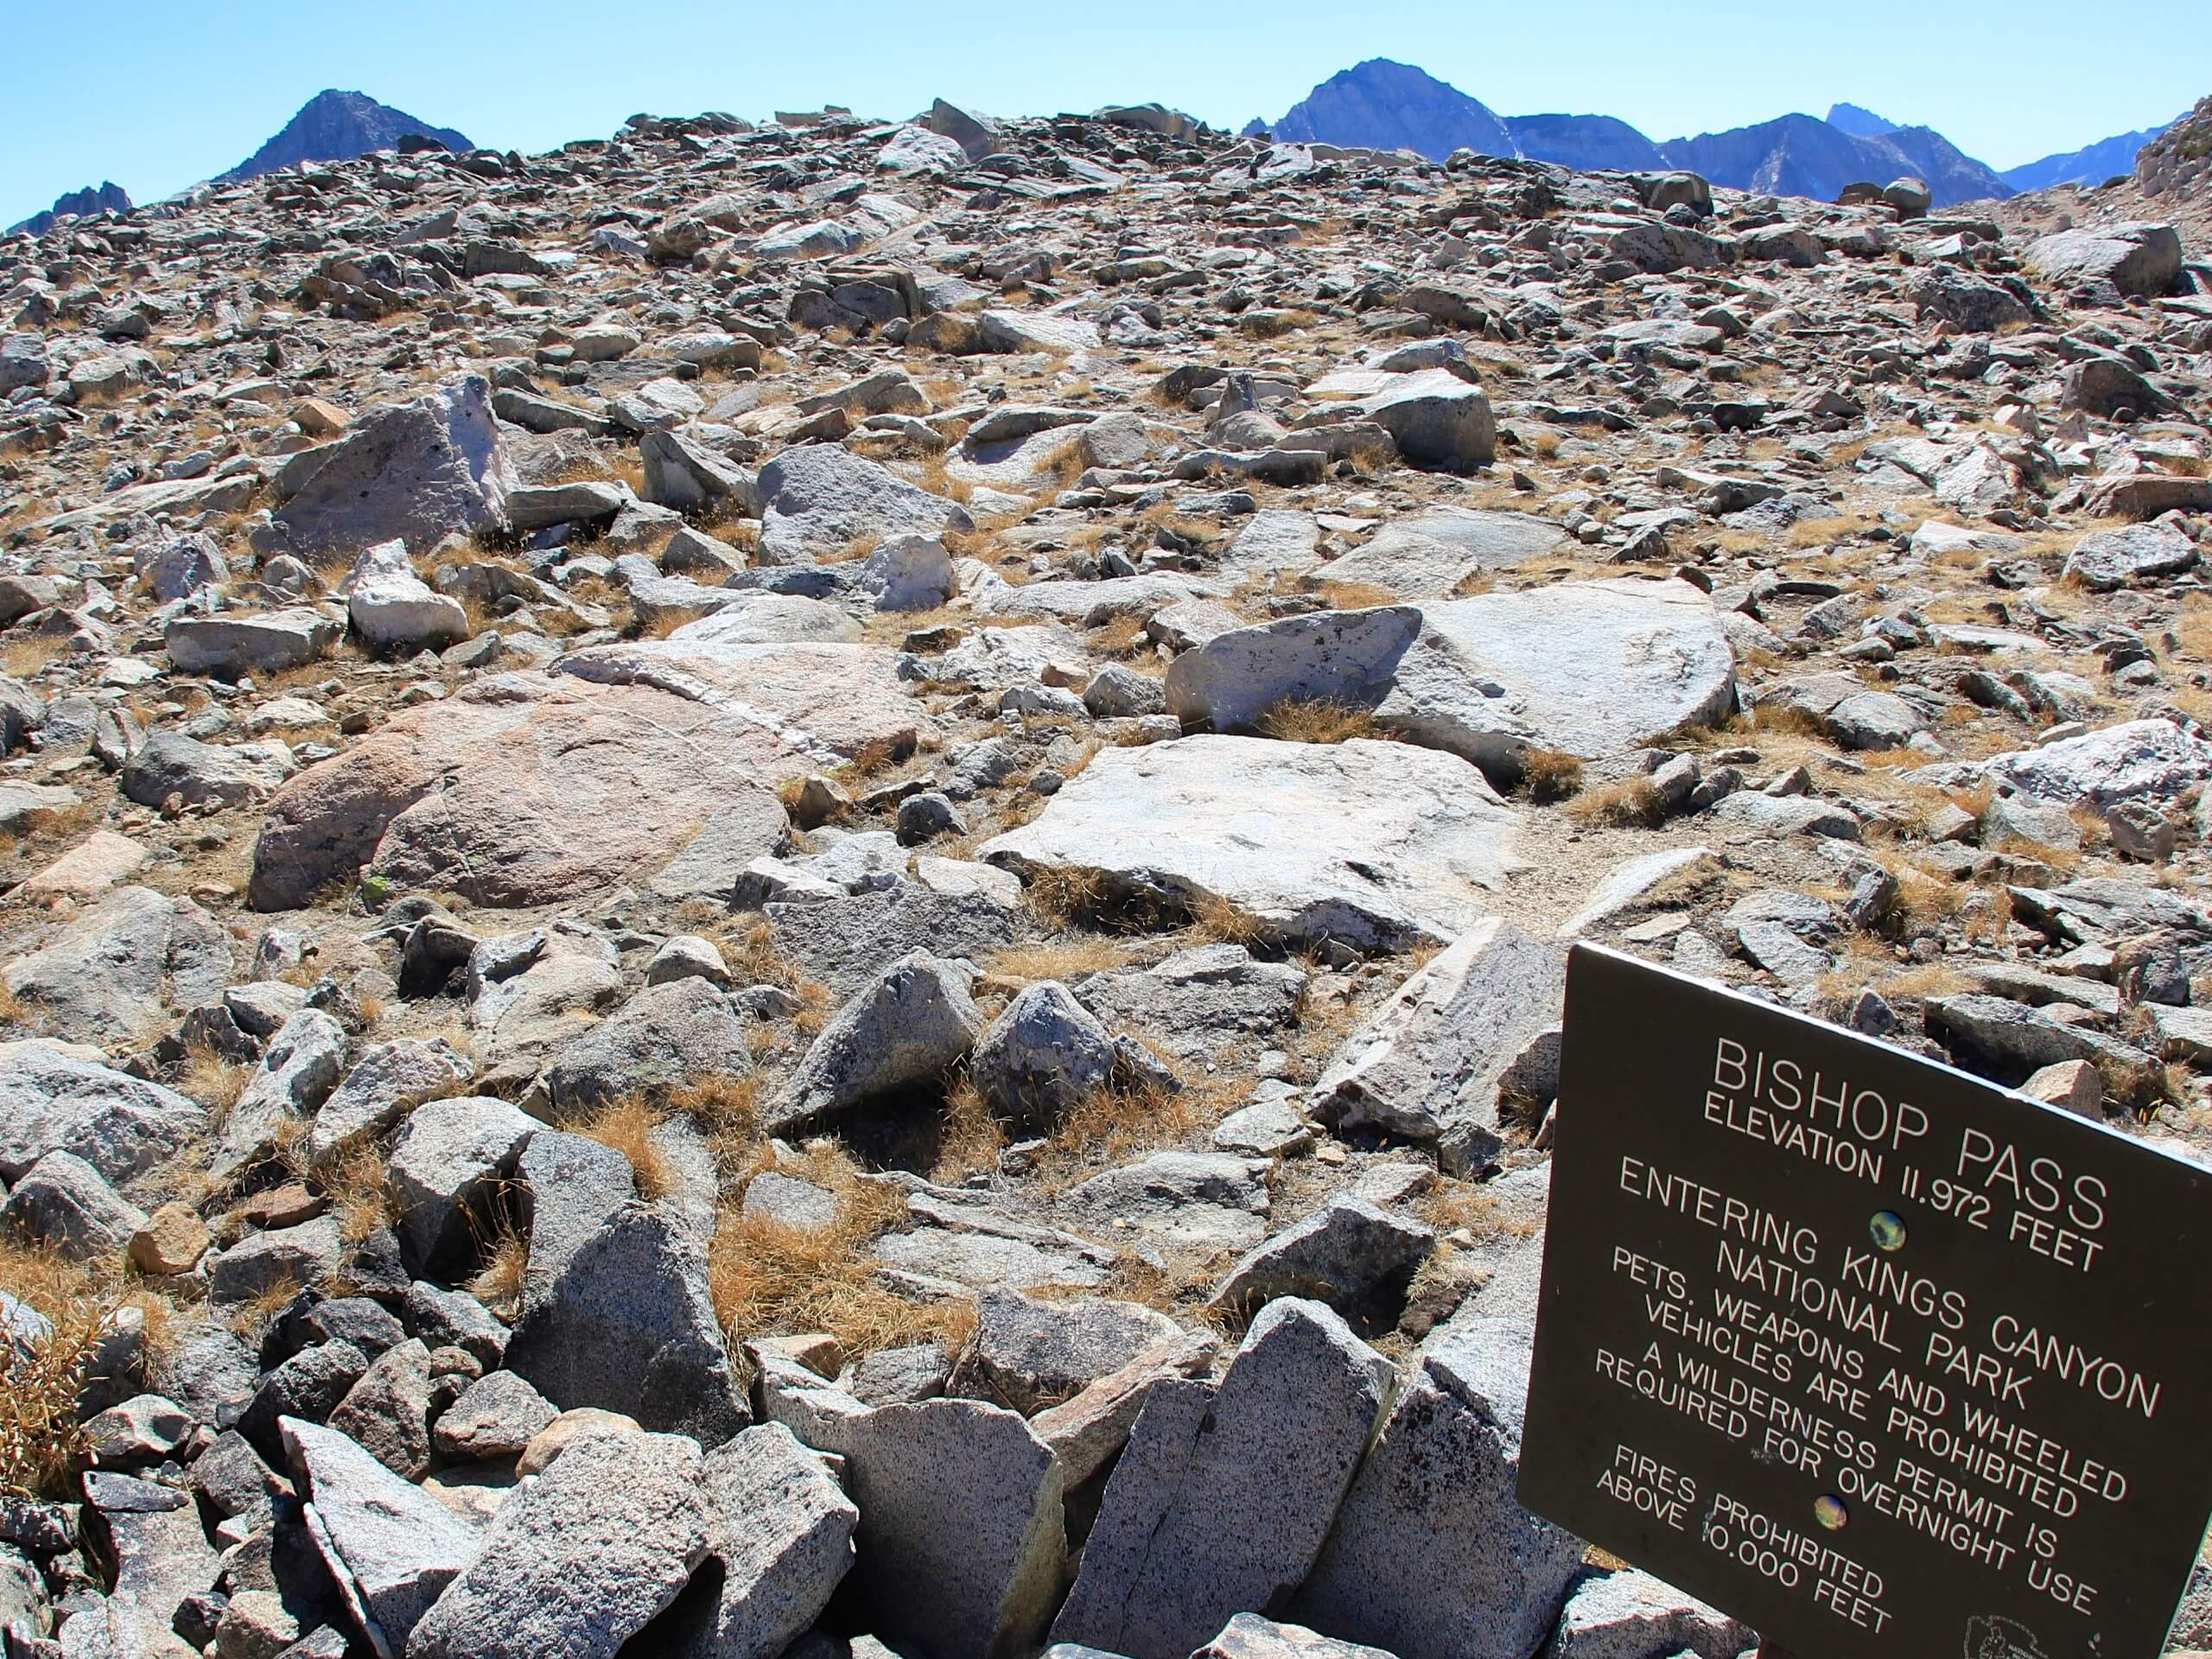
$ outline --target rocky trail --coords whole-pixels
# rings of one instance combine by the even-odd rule
[[[1845,207],[1460,154],[1450,162],[1226,137],[1156,106],[992,124],[942,104],[919,120],[654,118],[539,156],[425,147],[299,168],[0,242],[0,1627],[14,1656],[905,1659],[1726,1659],[1752,1633],[1515,1504],[1567,944],[1598,940],[1828,1019],[2202,1160],[2212,1153],[2212,255],[2184,213],[2069,227],[1928,210],[1908,186]],[[2212,1641],[2212,1592],[2174,1636]]]

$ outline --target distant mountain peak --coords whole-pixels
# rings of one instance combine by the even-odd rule
[[[1832,105],[1826,118],[1829,124],[1855,137],[1869,138],[1883,137],[1901,130],[1900,124],[1894,123],[1862,106],[1846,102]]]
[[[1268,129],[1279,142],[1328,143],[1385,149],[1407,148],[1433,160],[1442,160],[1459,148],[1508,156],[1520,154],[1503,123],[1486,105],[1418,67],[1385,59],[1372,58],[1321,83]]]
[[[8,228],[8,234],[26,232],[35,236],[43,235],[60,217],[89,215],[100,213],[128,213],[135,206],[127,192],[111,181],[104,181],[97,188],[90,186],[60,196],[50,208]]]
[[[308,162],[346,160],[377,150],[396,148],[402,138],[416,134],[436,140],[450,150],[467,150],[474,145],[458,130],[438,128],[356,91],[326,89],[309,99],[276,135],[238,166],[218,176],[216,182],[236,182]]]
[[[2135,168],[2139,153],[2171,130],[2177,122],[2109,137],[2076,150],[2057,153],[2007,170],[2001,175],[2011,187],[2024,193],[2067,184],[2092,188],[2113,177],[2126,175]]]

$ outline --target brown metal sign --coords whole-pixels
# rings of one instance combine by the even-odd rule
[[[1592,946],[1572,952],[1540,1309],[1518,1491],[1528,1508],[1738,1618],[1802,1659],[1858,1659],[1882,1651],[1932,1659],[2148,1659],[2158,1653],[2212,1512],[2212,1171],[1891,1046]]]

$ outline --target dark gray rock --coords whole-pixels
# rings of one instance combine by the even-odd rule
[[[983,1024],[969,993],[967,975],[958,966],[918,950],[894,962],[838,1012],[818,1034],[766,1122],[773,1132],[787,1132],[901,1090],[933,1084],[974,1046]]]
[[[555,1051],[543,1077],[556,1122],[589,1114],[630,1093],[663,1094],[713,1078],[747,1076],[753,1068],[744,1022],[725,995],[702,977],[687,977],[647,986],[619,1011]]]
[[[379,1653],[395,1655],[408,1649],[410,1633],[454,1578],[476,1554],[479,1541],[470,1529],[429,1493],[397,1474],[340,1432],[287,1416],[280,1424],[285,1457],[308,1509],[308,1532],[353,1617],[362,1624]]]
[[[1278,1297],[1303,1297],[1320,1301],[1349,1316],[1393,1288],[1400,1294],[1435,1244],[1434,1230],[1421,1223],[1387,1213],[1357,1196],[1341,1195],[1304,1221],[1261,1244],[1236,1264],[1211,1298],[1211,1306],[1233,1313],[1248,1313]]]
[[[480,1540],[480,1549],[416,1625],[407,1648],[408,1659],[610,1659],[680,1595],[711,1547],[713,1521],[699,1446],[683,1436],[599,1429],[579,1434],[543,1475],[510,1497]]]
[[[1533,1332],[1522,1321],[1463,1315],[1431,1341],[1418,1372],[1399,1397],[1340,1511],[1325,1550],[1291,1606],[1291,1614],[1322,1631],[1385,1647],[1407,1659],[1522,1659],[1541,1643],[1582,1559],[1583,1544],[1571,1534],[1522,1510],[1515,1496]]]
[[[689,1434],[715,1444],[747,1426],[751,1419],[707,1290],[705,1254],[699,1240],[668,1214],[633,1205],[575,1250],[516,1328],[505,1362],[563,1410],[590,1406],[627,1414],[648,1428]]]
[[[1529,938],[1499,919],[1481,921],[1406,981],[1387,1003],[1337,1052],[1314,1088],[1311,1112],[1319,1122],[1343,1128],[1366,1128],[1437,1145],[1447,1169],[1478,1169],[1503,1149],[1506,1116],[1500,1090],[1513,1062],[1542,1031],[1559,1021],[1564,991],[1564,947]]]
[[[1155,1385],[1108,1485],[1074,1586],[1052,1629],[1054,1640],[1083,1642],[1139,1659],[1182,1659],[1211,1637],[1235,1612],[1279,1607],[1313,1567],[1390,1386],[1390,1364],[1353,1336],[1335,1314],[1316,1304],[1287,1299],[1272,1303],[1254,1322],[1220,1386],[1169,1381]]]

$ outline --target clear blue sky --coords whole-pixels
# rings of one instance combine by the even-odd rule
[[[2137,0],[2122,10],[2079,0],[1310,0],[969,3],[968,0],[705,4],[674,0],[378,0],[359,6],[296,0],[107,0],[99,5],[0,0],[0,226],[48,205],[60,191],[110,178],[149,201],[238,163],[324,86],[356,89],[490,146],[533,150],[611,132],[629,115],[724,110],[748,117],[835,102],[885,118],[912,115],[938,94],[995,114],[1033,114],[1157,99],[1219,125],[1275,116],[1335,71],[1377,55],[1416,64],[1507,114],[1566,111],[1614,114],[1659,140],[1856,101],[1897,122],[1933,124],[1967,152],[1999,168],[2171,118],[2212,90],[2212,32],[2205,0]]]

